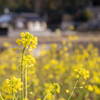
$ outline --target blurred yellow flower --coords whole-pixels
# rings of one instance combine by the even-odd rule
[[[69,90],[66,90],[66,93],[69,93]]]
[[[87,87],[88,92],[89,91],[93,91],[93,86],[89,85]]]

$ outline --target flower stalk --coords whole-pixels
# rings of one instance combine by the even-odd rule
[[[51,95],[53,95],[57,93],[55,92],[59,93],[60,91],[60,87],[58,83],[54,83],[54,87],[51,91],[50,89],[50,93],[49,91],[43,99],[43,100],[47,100],[46,99],[51,92]],[[54,98],[54,100],[55,100],[55,99]]]
[[[50,93],[52,91],[48,92],[44,98],[43,99],[43,100],[47,100],[46,99]]]
[[[25,48],[24,46],[22,53],[22,60],[21,73],[21,82],[24,83],[23,81],[24,81],[24,56]],[[22,100],[24,99],[24,84],[22,86],[21,96]]]
[[[25,100],[27,100],[27,65],[25,68]]]
[[[13,100],[15,100],[15,94],[12,90]]]
[[[79,80],[80,76],[79,77],[75,83],[74,87],[68,99],[69,100],[70,100],[73,94],[76,87]]]

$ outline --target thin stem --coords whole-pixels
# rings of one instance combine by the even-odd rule
[[[74,87],[68,99],[69,100],[70,100],[70,99],[72,96],[76,87],[80,77],[79,77],[75,83]]]
[[[15,94],[13,90],[13,86],[12,88],[12,92],[13,100],[15,100]]]
[[[25,100],[27,100],[27,67],[26,65],[25,72]]]
[[[0,92],[0,96],[1,100],[4,100],[1,94]]]
[[[15,100],[15,93],[13,93],[13,100]]]
[[[43,99],[44,100],[46,100],[47,96],[49,95],[51,91],[50,92],[49,91]]]
[[[45,100],[46,100],[46,99],[51,92],[52,91],[54,91],[54,89],[51,90],[51,91],[46,94],[46,96],[42,99]]]
[[[21,82],[24,83],[23,80],[24,82],[24,56],[25,48],[24,46],[22,53],[22,60],[21,73]],[[24,98],[24,84],[22,85],[21,98],[23,100]]]

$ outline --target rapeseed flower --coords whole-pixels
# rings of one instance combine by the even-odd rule
[[[75,68],[77,69],[73,70],[81,76],[82,75],[85,80],[88,78],[89,78],[89,71],[83,68]],[[76,77],[79,78],[78,74]]]
[[[89,85],[87,85],[87,90],[89,91],[93,91],[93,85],[92,87],[89,83]]]
[[[54,83],[54,89],[56,89],[57,93],[60,93],[60,87],[58,83]]]
[[[33,58],[32,55],[26,55],[28,56],[24,56],[24,67],[27,67],[25,66],[29,67],[34,66],[35,60],[34,56]],[[22,63],[22,58],[20,58],[20,63]]]
[[[21,39],[17,39],[15,42],[19,45],[17,46],[21,46],[21,45],[27,49],[30,49],[27,51],[32,51],[32,49],[35,49],[37,44],[38,44],[37,41],[37,37],[35,37],[31,34],[28,32],[23,33],[23,32],[19,35],[21,35]],[[19,47],[16,49],[21,50]],[[15,50],[14,48],[13,50]]]
[[[69,90],[66,90],[66,93],[69,93]]]
[[[13,91],[14,93],[17,92],[19,89],[19,91],[23,90],[21,88],[22,83],[20,78],[17,78],[13,76],[11,79],[12,80],[7,79],[4,81],[3,86],[3,90],[8,93],[11,94]]]

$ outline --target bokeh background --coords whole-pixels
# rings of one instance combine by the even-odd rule
[[[2,88],[3,83],[6,78],[10,79],[13,75],[20,78],[20,66],[19,59],[21,56],[21,52],[17,51],[16,52],[11,49],[19,46],[15,43],[15,39],[20,38],[20,32],[29,32],[38,38],[38,43],[37,48],[33,50],[32,55],[36,58],[36,62],[34,66],[28,69],[28,78],[27,76],[28,84],[28,100],[41,100],[53,87],[53,83],[58,83],[61,88],[61,92],[52,98],[50,94],[46,100],[53,100],[55,97],[55,100],[67,100],[70,94],[71,93],[66,93],[66,89],[72,92],[76,79],[76,74],[74,71],[75,68],[84,68],[90,71],[90,78],[86,80],[81,78],[73,95],[71,100],[100,100],[100,0],[0,0],[0,91],[5,99],[6,100],[11,100],[12,96],[4,92]],[[80,84],[85,81],[85,84]]]

